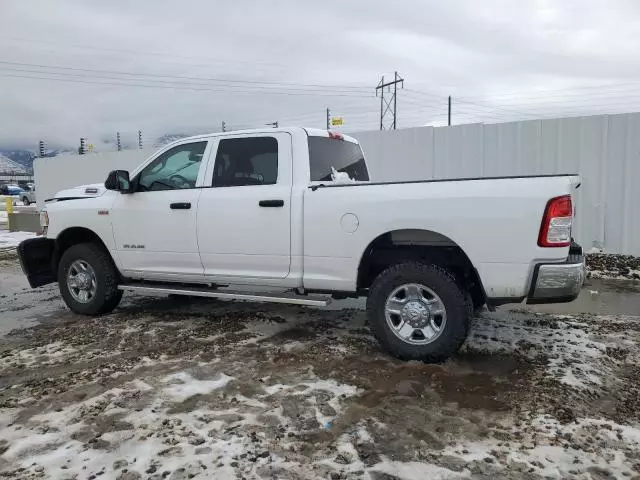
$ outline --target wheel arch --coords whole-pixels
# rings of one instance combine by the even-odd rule
[[[377,275],[390,266],[408,260],[422,261],[448,268],[455,275],[458,282],[470,292],[474,304],[484,304],[487,297],[478,272],[470,258],[459,244],[448,236],[433,230],[425,229],[394,229],[381,234],[369,243],[362,254],[358,265],[357,282],[357,290],[365,290],[369,288]]]
[[[111,256],[106,245],[99,235],[89,228],[76,226],[67,228],[58,234],[55,240],[55,247],[52,265],[54,274],[57,275],[58,265],[63,254],[67,250],[72,246],[82,243],[94,243],[100,246],[110,256]]]

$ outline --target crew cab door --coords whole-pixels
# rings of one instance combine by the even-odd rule
[[[162,152],[131,179],[133,193],[117,195],[110,213],[119,266],[125,275],[144,279],[195,281],[202,280],[203,270],[199,254],[196,233],[196,215],[201,184],[206,168],[206,159],[208,155],[208,140],[201,140],[181,143]]]
[[[218,140],[212,150],[211,161],[208,169],[197,212],[197,236],[205,277],[213,282],[220,281],[231,282],[235,279],[283,279],[289,275],[291,260],[291,232],[290,227],[292,175],[292,146],[290,134],[283,132],[256,133],[225,136]]]

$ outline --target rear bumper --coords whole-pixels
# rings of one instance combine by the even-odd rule
[[[572,244],[567,261],[562,263],[540,264],[535,267],[530,290],[527,300],[527,304],[556,303],[570,302],[576,299],[582,287],[586,274],[585,259],[580,246],[576,244]]]
[[[17,250],[22,269],[28,280],[31,287],[34,288],[55,282],[56,280],[53,268],[53,258],[55,250],[55,240],[40,237],[26,240],[20,243]]]

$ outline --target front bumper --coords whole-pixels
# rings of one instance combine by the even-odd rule
[[[544,264],[539,264],[535,268],[530,291],[527,300],[527,304],[556,303],[561,303],[570,302],[576,299],[583,285],[586,274],[585,259],[580,246],[576,244],[572,244],[567,261],[562,263]]]

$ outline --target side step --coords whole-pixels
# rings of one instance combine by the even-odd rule
[[[146,293],[155,293],[181,295],[217,298],[231,300],[242,300],[258,302],[265,302],[280,303],[311,306],[326,306],[331,303],[331,297],[309,296],[291,295],[268,293],[255,293],[232,291],[224,291],[214,290],[204,287],[200,288],[196,287],[185,287],[169,285],[147,284],[123,284],[118,286],[119,290]]]

